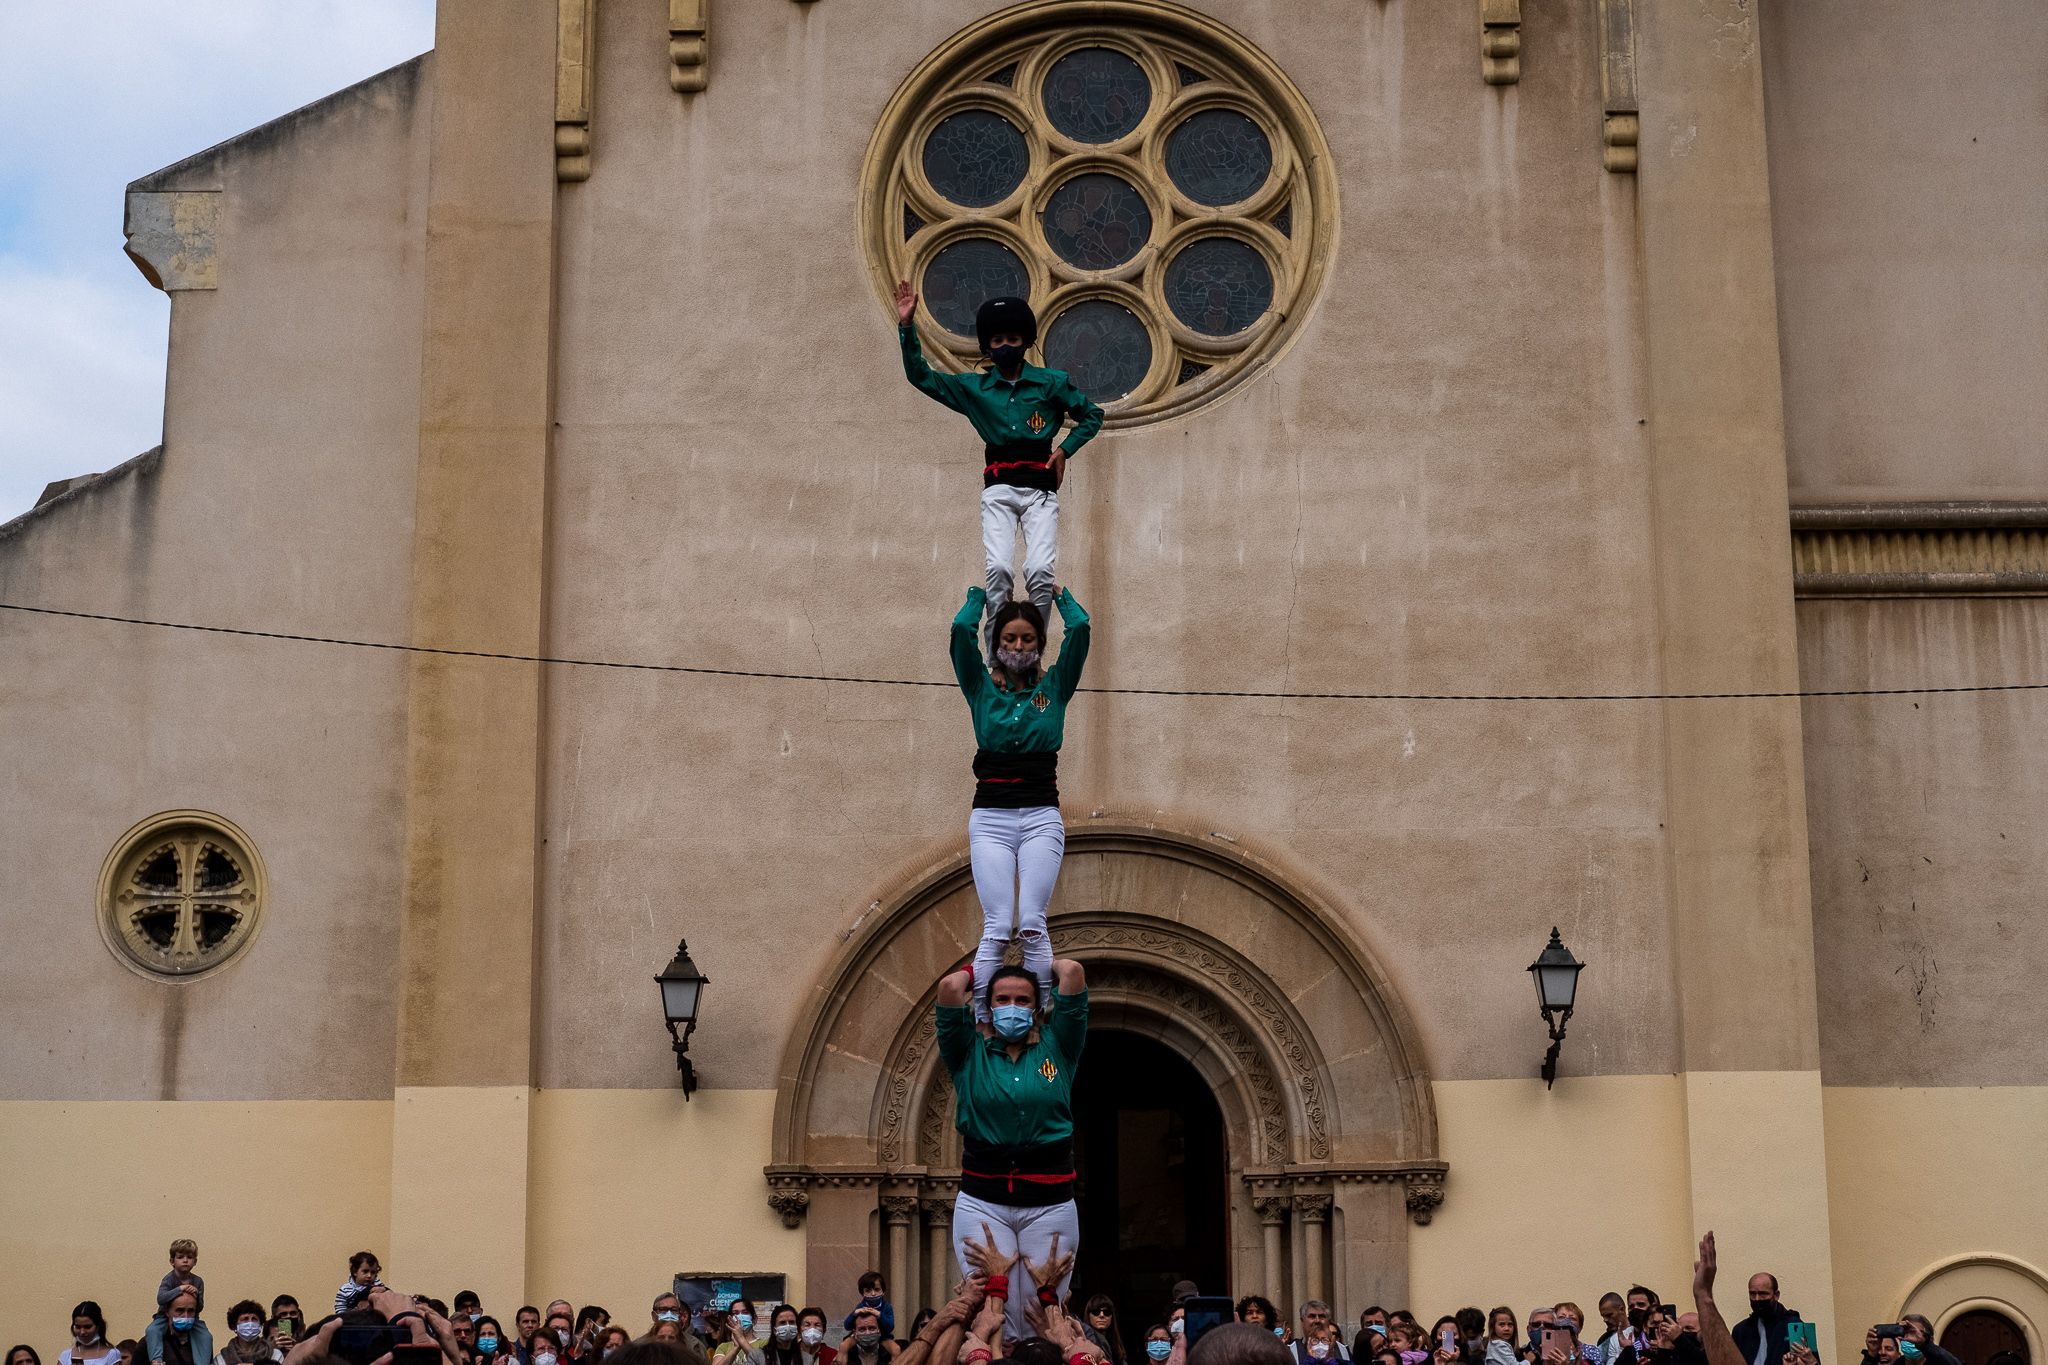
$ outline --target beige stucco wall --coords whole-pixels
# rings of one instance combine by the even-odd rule
[[[1584,83],[1594,68],[1592,10],[1531,9],[1523,85],[1495,90],[1475,79],[1472,31],[1421,6],[1213,6],[1281,63],[1319,114],[1346,190],[1328,292],[1290,353],[1266,374],[1193,417],[1098,440],[1076,464],[1064,498],[1061,576],[1096,617],[1094,685],[1451,690],[1640,687],[1652,677],[1642,448],[1634,383],[1630,197],[1603,173]],[[849,218],[870,128],[896,83],[939,37],[992,5],[733,6],[721,12],[710,90],[681,104],[638,61],[666,17],[656,0],[605,8],[596,173],[564,191],[550,619],[557,653],[944,680],[944,626],[980,569],[975,446],[963,421],[909,390]],[[560,671],[548,676],[549,773],[540,1079],[545,1086],[666,1084],[670,1063],[659,1033],[617,1027],[617,1004],[652,1015],[645,979],[684,931],[714,984],[694,1053],[710,1085],[763,1084],[780,1050],[798,994],[868,904],[963,838],[972,743],[961,702],[949,692]],[[1661,959],[1657,714],[1648,707],[1207,702],[1084,697],[1073,711],[1061,778],[1070,820],[1101,813],[1262,840],[1330,890],[1423,1016],[1431,1065],[1447,1078],[1525,1074],[1530,1022],[1499,1005],[1553,923],[1602,964]],[[1667,992],[1651,974],[1604,972],[1574,1065],[1593,1071],[1666,1071],[1673,1065]]]
[[[0,1302],[0,1337],[46,1338],[81,1286],[147,1285],[170,1235],[198,1235],[215,1293],[286,1283],[313,1304],[358,1243],[440,1292],[595,1297],[629,1320],[674,1270],[803,1269],[803,1244],[762,1198],[775,1074],[803,996],[864,916],[962,843],[971,737],[953,693],[558,668],[542,680],[540,871],[532,964],[534,1089],[441,1073],[476,1052],[523,1072],[525,1017],[426,1000],[453,1022],[393,1094],[408,677],[392,656],[15,618],[0,623],[0,878],[11,923],[38,916],[0,974],[21,1039],[0,1076],[0,1132],[28,1174],[0,1215],[40,1278]],[[1414,1306],[1557,1294],[1530,1228],[1572,1227],[1576,1298],[1643,1276],[1676,1298],[1698,1227],[1723,1230],[1731,1264],[1836,1265],[1835,1294],[1787,1289],[1817,1319],[1861,1323],[1948,1248],[1994,1243],[2041,1262],[2024,1203],[1900,1234],[1882,1215],[1900,1187],[1956,1189],[1932,1132],[1958,1114],[1986,1171],[2048,1138],[2039,1092],[1820,1088],[2040,1082],[2031,996],[2048,948],[2017,914],[2043,879],[2038,706],[2022,697],[1789,703],[1754,729],[1769,807],[1745,813],[1741,747],[1701,793],[1670,755],[1712,750],[1733,707],[1681,717],[1647,703],[1332,703],[1082,697],[1062,773],[1069,822],[1146,823],[1255,848],[1346,920],[1415,1019],[1453,1174],[1446,1204],[1411,1243]],[[1417,0],[1213,3],[1300,85],[1332,143],[1342,224],[1325,294],[1287,355],[1218,405],[1091,446],[1066,490],[1062,577],[1097,616],[1093,686],[1523,692],[1750,685],[1790,669],[1784,603],[1747,592],[1779,570],[1772,395],[1738,364],[1653,409],[1692,425],[1653,451],[1646,434],[1636,183],[1601,171],[1591,5],[1527,6],[1521,85],[1480,84],[1473,22]],[[560,190],[554,452],[529,411],[510,506],[546,508],[546,535],[507,556],[545,585],[545,645],[553,654],[944,680],[944,626],[979,567],[974,446],[962,422],[908,390],[851,221],[862,153],[896,81],[989,0],[720,5],[709,91],[681,99],[660,78],[666,5],[606,0],[593,179]],[[412,629],[425,167],[428,62],[416,63],[148,181],[158,189],[223,189],[217,290],[176,297],[164,457],[30,518],[0,538],[0,592],[15,600],[396,641]],[[1844,234],[1873,251],[1865,184],[1802,174],[1834,145],[1779,102],[1824,66],[1804,18],[1768,29],[1784,372],[1801,488],[2016,489],[2002,423],[2037,431],[2029,398],[1972,375],[1920,415],[1975,434],[1963,465],[1928,465],[1926,432],[1833,467],[1828,350],[1878,388],[1906,368],[1824,294]],[[91,880],[110,841],[142,814],[182,804],[217,809],[250,829],[276,888],[269,923],[244,962],[192,987],[146,984],[108,957],[91,925]],[[1807,605],[1798,661],[1807,686],[2032,677],[2041,621],[2030,603]],[[1812,823],[1819,1071],[1801,956],[1786,1025],[1759,1043],[1727,1022],[1758,994],[1742,933],[1759,828],[1779,887],[1797,869],[1800,726]],[[1721,96],[1678,25],[1649,54],[1695,84],[1659,114],[1643,174],[1667,205],[1755,187],[1739,128],[1684,185],[1682,118]],[[146,1201],[160,1173],[134,1155],[225,1131],[226,1161],[157,1226],[80,1248],[69,1200],[81,1186]],[[1521,970],[1554,923],[1591,965],[1556,1091],[1530,1081],[1542,1039]],[[649,980],[683,933],[713,980],[693,1053],[708,1088],[683,1104]],[[1668,214],[1653,240],[1667,371],[1691,368],[1687,302],[1723,286]],[[235,1219],[248,1171],[322,1198],[288,1255],[260,1262]],[[1651,487],[1653,457],[1706,486],[1744,459],[1771,478],[1687,526],[1683,481]],[[1673,879],[1715,913],[1676,971]],[[2023,290],[2000,294],[1998,365],[2027,354]],[[259,1097],[355,1101],[331,1106],[128,1103]],[[1736,438],[1709,421],[1715,394],[1743,400]],[[1709,873],[1671,867],[1674,817]],[[1739,265],[1767,259],[1753,195]],[[1714,603],[1687,603],[1687,537]],[[1943,39],[1974,53],[1986,10]],[[467,1198],[470,1222],[420,1215]]]
[[[1826,946],[1818,961],[1823,1071],[1830,1086],[2003,1086],[2048,1084],[2048,1003],[2037,986],[2048,972],[2048,928],[2038,910],[2048,879],[2048,694],[2019,691],[1899,697],[1816,697],[1804,702],[1816,940]],[[2038,599],[1805,602],[1800,607],[1802,682],[1809,689],[2039,683],[2048,653],[2048,603]]]
[[[0,627],[0,828],[0,875],[15,930],[0,975],[16,1019],[38,1021],[35,1045],[11,1047],[0,1095],[39,1098],[368,1098],[389,1094],[391,1074],[390,905],[396,890],[404,674],[390,655],[12,615]],[[151,178],[154,188],[220,188],[219,289],[174,295],[163,456],[14,523],[0,538],[0,600],[213,624],[395,639],[404,623],[418,327],[417,252],[409,205],[423,178],[413,145],[423,65],[415,63]],[[269,868],[273,903],[257,940],[230,971],[169,990],[125,970],[98,940],[93,899],[100,864],[119,835],[148,814],[183,806],[218,811],[250,832]]]
[[[2039,89],[2048,53],[2048,8],[2023,0],[1783,0],[1759,5],[1770,121],[1771,182],[1788,440],[1794,493],[1812,497],[2048,497],[2040,440],[2048,408],[2038,377],[2048,364],[2048,117]]]

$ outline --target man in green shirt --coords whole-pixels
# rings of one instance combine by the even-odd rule
[[[988,982],[991,1023],[976,1026],[971,1005],[973,974],[964,969],[941,979],[934,1018],[941,1057],[956,1090],[956,1126],[963,1138],[961,1182],[953,1217],[954,1250],[964,1275],[971,1271],[965,1242],[979,1239],[1004,1258],[1022,1257],[1020,1268],[1051,1261],[1060,1246],[1077,1249],[1079,1228],[1074,1195],[1072,1087],[1088,1030],[1085,970],[1075,961],[1060,958],[1052,964],[1056,987],[1050,1009],[1040,1014],[1038,981],[1022,967],[999,967]],[[1031,1333],[1023,1313],[1035,1286],[1017,1285],[1008,1294],[1009,1335],[1020,1338]],[[1054,1289],[1063,1299],[1071,1280],[1071,1264]]]
[[[922,393],[967,417],[984,443],[982,510],[988,604],[991,615],[1012,597],[1011,565],[1019,533],[1025,541],[1025,591],[1047,621],[1051,619],[1056,566],[1058,495],[1068,459],[1100,430],[1105,415],[1064,372],[1025,364],[1026,349],[1037,339],[1037,321],[1026,299],[1008,297],[987,300],[977,312],[977,339],[992,364],[986,369],[960,375],[934,371],[922,357],[913,322],[918,296],[906,279],[895,290],[905,378]],[[1070,417],[1075,426],[1057,450],[1052,443]]]

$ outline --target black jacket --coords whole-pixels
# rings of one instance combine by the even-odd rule
[[[1787,1309],[1765,1320],[1755,1313],[1734,1325],[1732,1333],[1736,1345],[1748,1365],[1781,1365],[1790,1343],[1786,1324],[1802,1320],[1798,1312]]]

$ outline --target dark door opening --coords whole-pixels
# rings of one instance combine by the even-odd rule
[[[2029,1354],[2026,1336],[2016,1324],[2002,1314],[1988,1309],[1974,1309],[1960,1314],[1943,1329],[1938,1343],[1966,1365],[1987,1365],[2003,1356],[2009,1357],[2012,1365],[2027,1365]]]
[[[1192,1279],[1206,1295],[1227,1293],[1228,1159],[1221,1110],[1192,1063],[1152,1038],[1119,1030],[1094,1030],[1088,1039],[1074,1094],[1081,1247],[1072,1288],[1077,1313],[1091,1294],[1108,1293],[1115,1301],[1127,1356],[1143,1361],[1142,1336],[1149,1325],[1163,1319],[1174,1282]]]

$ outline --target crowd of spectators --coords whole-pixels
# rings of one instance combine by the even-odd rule
[[[138,1336],[113,1341],[99,1303],[79,1302],[55,1365],[702,1365],[1140,1365],[1226,1365],[1821,1365],[1813,1328],[1783,1304],[1776,1276],[1761,1271],[1748,1280],[1749,1314],[1729,1326],[1711,1298],[1716,1266],[1711,1233],[1702,1241],[1689,1310],[1640,1284],[1599,1297],[1597,1325],[1571,1300],[1528,1309],[1465,1307],[1429,1320],[1400,1307],[1366,1306],[1353,1326],[1321,1300],[1303,1302],[1291,1322],[1261,1294],[1242,1296],[1222,1326],[1192,1283],[1178,1284],[1159,1312],[1130,1322],[1108,1296],[1091,1296],[1076,1316],[1049,1289],[1071,1269],[1072,1257],[1009,1264],[970,1241],[975,1270],[945,1307],[920,1311],[901,1337],[883,1277],[871,1270],[856,1283],[857,1300],[837,1322],[819,1307],[774,1303],[763,1312],[745,1298],[692,1310],[671,1290],[654,1296],[646,1323],[615,1322],[601,1305],[521,1305],[510,1315],[511,1332],[467,1289],[448,1302],[388,1288],[373,1252],[355,1253],[329,1313],[310,1324],[296,1297],[240,1298],[221,1317],[219,1338],[208,1324],[195,1244],[175,1241],[152,1316]],[[1860,1365],[1961,1365],[1935,1341],[1927,1318],[1910,1315],[1866,1331]],[[1038,1300],[1026,1309],[1035,1335],[1011,1340],[1004,1330],[1004,1309],[1013,1286]],[[3,1365],[43,1365],[34,1345],[11,1346]]]

